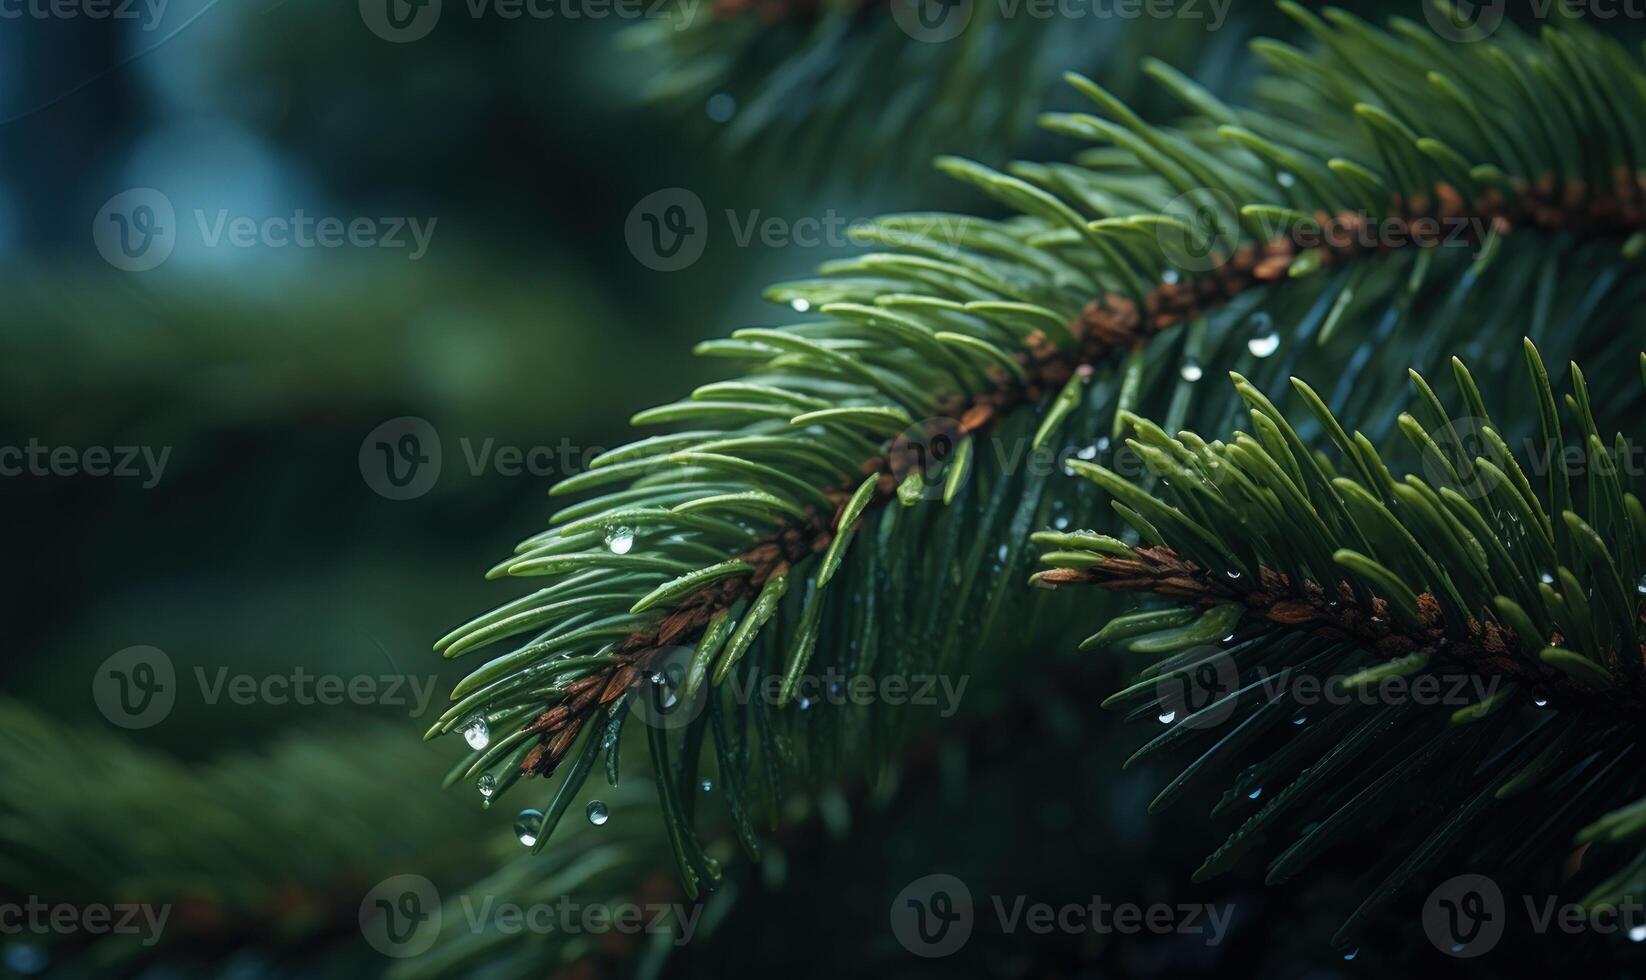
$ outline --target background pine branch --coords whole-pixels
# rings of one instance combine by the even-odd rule
[[[1555,882],[1591,909],[1638,901],[1638,767],[1632,765],[1646,659],[1646,520],[1631,440],[1601,438],[1582,372],[1573,365],[1568,413],[1559,413],[1543,360],[1528,340],[1523,396],[1544,420],[1542,439],[1512,454],[1480,404],[1475,378],[1459,363],[1454,371],[1464,408],[1447,412],[1420,375],[1413,374],[1425,423],[1403,414],[1401,426],[1423,460],[1423,476],[1396,477],[1369,443],[1352,441],[1304,384],[1294,381],[1337,442],[1335,463],[1308,454],[1287,419],[1238,375],[1234,384],[1252,410],[1255,432],[1212,443],[1139,422],[1133,446],[1170,490],[1164,502],[1100,465],[1073,465],[1112,493],[1138,544],[1095,533],[1041,535],[1055,568],[1036,577],[1047,585],[1092,582],[1108,589],[1154,594],[1179,607],[1113,619],[1088,645],[1165,656],[1109,703],[1168,726],[1133,758],[1189,749],[1192,762],[1150,805],[1160,809],[1204,780],[1240,770],[1218,809],[1245,820],[1207,859],[1196,877],[1229,870],[1266,837],[1280,845],[1267,868],[1270,883],[1292,880],[1329,848],[1403,812],[1367,873],[1367,897],[1335,937],[1348,947],[1399,898],[1409,909],[1447,870]],[[1479,427],[1464,443],[1453,419]],[[1575,464],[1565,454],[1566,437],[1580,447]]]

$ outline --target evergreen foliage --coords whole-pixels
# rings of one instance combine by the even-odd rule
[[[1160,657],[1109,702],[1168,725],[1132,758],[1186,750],[1191,761],[1150,806],[1163,808],[1199,782],[1239,770],[1217,810],[1245,820],[1206,860],[1197,878],[1225,871],[1268,838],[1279,846],[1267,869],[1270,883],[1294,878],[1334,845],[1376,826],[1389,828],[1366,900],[1337,935],[1345,944],[1399,893],[1448,866],[1488,875],[1518,875],[1536,858],[1556,869],[1567,852],[1583,850],[1584,905],[1610,907],[1642,895],[1640,770],[1634,764],[1646,665],[1646,516],[1633,440],[1603,436],[1585,376],[1574,364],[1562,414],[1542,358],[1527,340],[1524,397],[1541,419],[1541,437],[1523,454],[1512,453],[1483,406],[1474,375],[1454,361],[1461,406],[1447,409],[1421,374],[1412,374],[1418,403],[1398,420],[1425,473],[1397,479],[1363,434],[1350,435],[1302,380],[1292,383],[1333,444],[1333,458],[1308,450],[1283,412],[1241,377],[1233,377],[1254,430],[1212,442],[1135,419],[1133,447],[1163,487],[1152,495],[1100,464],[1072,465],[1107,491],[1137,543],[1091,532],[1037,535],[1052,550],[1038,582],[1055,586],[1082,583],[1163,597],[1169,606],[1112,619],[1086,646]],[[1433,692],[1464,690],[1454,679],[1471,679],[1472,704],[1412,696],[1426,678]]]
[[[1017,163],[1002,172],[952,157],[938,165],[1012,213],[1000,220],[942,213],[888,215],[860,235],[885,250],[829,264],[817,278],[772,287],[770,298],[808,316],[800,323],[745,329],[697,349],[744,365],[746,373],[635,417],[636,424],[685,426],[611,452],[552,492],[595,495],[563,508],[491,573],[545,584],[440,640],[446,657],[469,656],[505,639],[523,643],[486,661],[458,685],[433,735],[485,729],[450,781],[491,778],[501,793],[524,775],[564,774],[548,799],[536,847],[551,846],[555,823],[604,754],[615,775],[625,721],[641,706],[668,839],[688,894],[715,884],[721,867],[701,841],[696,773],[712,759],[725,787],[726,819],[751,855],[784,798],[852,772],[885,775],[914,713],[832,705],[804,693],[809,675],[971,671],[986,689],[1033,667],[988,654],[1056,642],[1071,617],[1044,594],[1022,588],[1030,530],[1095,524],[1098,494],[1061,472],[1109,452],[1142,415],[1164,418],[1163,428],[1220,431],[1289,375],[1333,379],[1280,451],[1281,410],[1267,411],[1257,438],[1292,473],[1340,436],[1327,417],[1354,419],[1364,434],[1346,450],[1355,466],[1368,466],[1412,425],[1397,421],[1398,371],[1439,369],[1456,353],[1490,377],[1503,377],[1524,332],[1558,363],[1577,357],[1597,372],[1589,387],[1620,413],[1639,406],[1639,388],[1616,383],[1631,367],[1643,284],[1628,273],[1646,241],[1644,87],[1639,57],[1580,24],[1533,38],[1506,29],[1494,43],[1452,44],[1401,18],[1380,30],[1346,13],[1281,4],[1311,43],[1253,42],[1267,69],[1248,108],[1229,104],[1158,61],[1145,71],[1190,114],[1171,128],[1149,124],[1099,84],[1071,75],[1092,110],[1043,117],[1050,130],[1097,144],[1069,163]],[[1512,442],[1547,420],[1519,390],[1471,393],[1470,408]],[[1233,368],[1250,380],[1236,396],[1199,379]],[[1127,495],[1120,516],[1143,528],[1152,522],[1140,496]],[[1210,530],[1193,538],[1198,560],[1227,548]],[[1551,537],[1575,548],[1559,497]],[[1455,621],[1470,592],[1435,601]],[[1600,649],[1561,632],[1572,659]],[[775,677],[775,699],[740,695]],[[655,722],[670,709],[690,722],[676,731]],[[1234,552],[1246,574],[1257,575],[1253,555]],[[1029,466],[1031,448],[1059,462]]]

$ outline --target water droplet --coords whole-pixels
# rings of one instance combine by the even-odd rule
[[[804,711],[809,710],[812,705],[812,699],[807,696],[802,695],[796,701],[798,709]]]
[[[1549,572],[1545,571],[1540,573],[1539,577],[1542,584],[1549,585],[1553,585],[1555,581],[1554,575]]]
[[[1204,369],[1196,358],[1190,357],[1184,361],[1180,368],[1180,375],[1183,380],[1191,383],[1198,382],[1204,375]]]
[[[703,778],[700,782],[700,788],[704,793],[712,792],[714,785],[711,779],[707,778]]]
[[[1260,312],[1251,318],[1250,333],[1247,343],[1248,351],[1255,357],[1266,358],[1274,354],[1281,344],[1281,338],[1269,314]]]
[[[1257,787],[1250,791],[1247,795],[1249,799],[1255,800],[1259,798],[1263,791],[1262,787]]]
[[[514,825],[514,832],[522,844],[527,847],[535,847],[544,814],[540,810],[533,808],[525,808],[519,812]]]
[[[477,785],[480,795],[484,798],[489,800],[496,793],[496,779],[492,774],[488,773],[480,776],[477,781]]]
[[[1175,284],[1180,281],[1180,274],[1174,269],[1166,269],[1162,275],[1162,281],[1168,285]]]
[[[1095,448],[1099,453],[1106,452],[1111,448],[1111,439],[1107,436],[1102,436],[1096,441]]]
[[[1632,942],[1641,942],[1646,941],[1646,924],[1632,926],[1627,934]]]
[[[1225,574],[1227,579],[1231,581],[1237,581],[1242,578],[1242,574],[1237,570],[1228,570]]]
[[[1066,530],[1070,525],[1070,520],[1066,517],[1059,517],[1053,520],[1053,525],[1056,530]]]
[[[1003,562],[1007,557],[1009,552],[1009,546],[1006,544],[1001,544],[997,552],[997,558]]]
[[[655,694],[659,708],[666,710],[672,708],[677,704],[679,699],[676,690],[669,677],[662,671],[655,671],[648,677],[655,690]]]
[[[1636,587],[1637,593],[1646,594],[1646,575],[1643,575]]]
[[[735,114],[737,110],[737,104],[734,97],[725,93],[717,93],[708,99],[705,108],[706,114],[713,122],[720,123],[728,122]]]
[[[1176,718],[1176,714],[1175,710],[1167,710],[1161,712],[1158,716],[1158,721],[1162,724],[1168,725],[1174,722]]]
[[[476,717],[467,724],[463,731],[465,740],[470,747],[477,750],[484,749],[489,745],[490,738],[489,725],[483,717]]]
[[[1533,702],[1535,706],[1540,708],[1547,707],[1549,703],[1548,699],[1541,695],[1534,695]]]
[[[1291,723],[1296,726],[1303,726],[1308,720],[1306,712],[1299,710],[1291,720]]]
[[[586,804],[585,811],[589,823],[595,826],[601,826],[608,822],[610,815],[607,805],[602,800],[591,800]]]
[[[623,555],[628,553],[633,547],[635,536],[634,529],[627,527],[615,527],[608,530],[605,539],[606,545],[613,554]]]
[[[791,307],[794,311],[803,313],[809,311],[811,304],[806,298],[797,298],[791,301]]]
[[[1296,177],[1289,172],[1281,171],[1277,176],[1277,181],[1280,186],[1284,188],[1290,188],[1296,185]]]
[[[1079,459],[1086,460],[1091,460],[1097,457],[1101,451],[1097,444],[1088,446],[1081,447],[1077,450],[1076,455]],[[1105,444],[1108,441],[1104,440]]]
[[[1346,961],[1352,961],[1357,957],[1360,950],[1358,947],[1344,954],[1343,959]]]

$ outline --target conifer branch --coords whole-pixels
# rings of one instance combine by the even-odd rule
[[[1270,797],[1203,865],[1201,876],[1226,870],[1265,833],[1296,832],[1299,840],[1270,864],[1271,881],[1292,875],[1373,809],[1395,810],[1438,789],[1418,776],[1442,744],[1453,749],[1444,785],[1445,810],[1416,828],[1409,857],[1376,888],[1338,937],[1345,942],[1403,887],[1459,851],[1471,853],[1473,872],[1518,871],[1504,854],[1517,848],[1547,851],[1607,835],[1621,842],[1640,838],[1638,774],[1613,764],[1638,738],[1646,702],[1646,524],[1629,440],[1601,437],[1584,373],[1574,364],[1565,427],[1542,358],[1527,340],[1528,398],[1542,421],[1543,441],[1523,468],[1482,406],[1475,379],[1459,361],[1453,366],[1466,411],[1449,413],[1420,374],[1411,374],[1427,424],[1405,414],[1400,425],[1428,478],[1394,479],[1379,453],[1358,432],[1351,437],[1305,383],[1292,386],[1335,445],[1345,476],[1304,447],[1294,427],[1269,399],[1236,374],[1235,387],[1250,410],[1254,431],[1213,443],[1187,432],[1175,438],[1140,418],[1131,445],[1167,489],[1151,495],[1108,468],[1078,461],[1073,467],[1108,491],[1139,544],[1093,532],[1041,533],[1052,569],[1036,574],[1035,583],[1054,588],[1080,584],[1159,597],[1174,607],[1119,617],[1086,643],[1165,657],[1107,703],[1159,711],[1169,730],[1133,757],[1216,739],[1155,801],[1163,807],[1192,783],[1240,763],[1242,750],[1258,755],[1224,801],[1270,780]],[[1291,741],[1259,738],[1298,696],[1259,682],[1272,673],[1329,677],[1337,690],[1375,690],[1384,680],[1429,674],[1486,679],[1471,704],[1304,704]],[[1545,830],[1526,840],[1506,840],[1485,829],[1466,843],[1460,837],[1510,800],[1525,813],[1557,808]],[[1591,904],[1639,892],[1638,855],[1621,867],[1590,861],[1613,878],[1592,883]],[[1210,663],[1224,671],[1184,717],[1171,708],[1175,685]],[[1553,465],[1542,493],[1532,489],[1538,462]],[[1584,780],[1581,794],[1563,800],[1555,786]],[[1576,433],[1577,473],[1566,449],[1566,431]],[[1551,793],[1527,793],[1542,782]]]
[[[1313,56],[1266,41],[1256,47],[1276,68],[1275,84],[1310,83],[1268,109],[1235,110],[1159,64],[1149,73],[1198,115],[1182,128],[1152,127],[1098,85],[1071,77],[1103,115],[1048,115],[1051,130],[1104,143],[1077,166],[1018,164],[1008,174],[949,157],[938,165],[1016,212],[1007,222],[948,215],[891,215],[857,232],[860,240],[897,249],[830,264],[820,278],[776,286],[768,296],[819,318],[783,328],[743,330],[698,352],[752,362],[753,373],[636,416],[636,423],[694,422],[703,428],[653,437],[604,455],[553,492],[606,491],[563,510],[492,575],[550,576],[553,584],[453,631],[438,647],[452,657],[525,632],[537,637],[466,677],[431,736],[463,729],[505,732],[494,744],[482,736],[452,780],[495,774],[499,793],[522,774],[553,773],[587,741],[561,792],[574,792],[628,702],[651,694],[669,648],[694,644],[688,686],[716,686],[735,670],[775,669],[784,679],[782,708],[827,633],[850,643],[863,663],[877,647],[872,610],[896,604],[910,641],[935,644],[932,660],[952,663],[969,632],[926,600],[906,599],[913,559],[892,553],[900,510],[942,542],[924,570],[988,593],[981,626],[998,622],[1010,599],[980,572],[1003,525],[1044,511],[1045,481],[984,460],[983,440],[1013,433],[1036,447],[1103,412],[1121,430],[1143,404],[1170,401],[1169,413],[1220,419],[1229,404],[1193,387],[1212,351],[1237,351],[1251,370],[1285,345],[1287,362],[1352,375],[1380,357],[1392,332],[1409,329],[1435,347],[1477,348],[1537,275],[1547,284],[1530,332],[1543,337],[1569,322],[1559,341],[1588,353],[1609,346],[1606,323],[1637,322],[1640,306],[1620,270],[1641,247],[1641,148],[1619,118],[1646,107],[1639,61],[1608,40],[1580,29],[1535,41],[1510,34],[1502,55],[1439,42],[1398,21],[1396,38],[1334,11],[1324,21],[1288,2],[1281,7],[1322,43]],[[1568,65],[1575,58],[1606,67],[1621,83],[1566,122],[1582,160],[1522,131],[1566,85],[1587,85]],[[1479,254],[1404,235],[1431,218],[1458,225]],[[1363,410],[1390,389],[1376,380],[1329,394],[1332,408]],[[683,865],[709,873],[682,818],[671,823]],[[955,450],[940,489],[922,456],[943,439]],[[1428,61],[1418,72],[1399,43],[1420,45]],[[1521,60],[1562,66],[1523,78]],[[926,497],[946,505],[938,517],[917,516]],[[689,808],[690,788],[666,807]],[[761,765],[784,769],[772,748]]]

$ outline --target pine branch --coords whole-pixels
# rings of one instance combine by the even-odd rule
[[[434,779],[431,756],[407,741],[404,729],[379,725],[353,725],[279,740],[262,751],[232,753],[196,766],[136,748],[117,735],[54,721],[23,705],[0,700],[0,780],[10,789],[0,804],[0,890],[23,902],[31,896],[47,903],[147,905],[164,923],[155,936],[129,930],[71,932],[18,939],[38,946],[55,975],[105,975],[148,968],[159,956],[179,971],[190,963],[209,976],[228,968],[229,957],[257,976],[248,958],[280,976],[297,957],[310,966],[370,962],[378,957],[360,941],[359,910],[362,898],[377,881],[412,869],[441,881],[475,873],[474,835],[485,832],[472,810],[443,801],[407,808],[402,795],[406,779]]]
[[[464,729],[476,747],[449,780],[490,778],[499,794],[523,774],[549,774],[576,758],[555,799],[570,799],[636,699],[721,695],[727,678],[782,677],[776,706],[738,704],[730,742],[752,724],[760,748],[733,752],[736,763],[762,770],[758,791],[771,807],[788,775],[822,776],[814,728],[840,741],[850,722],[800,722],[788,711],[812,662],[883,672],[967,662],[1039,607],[999,585],[1021,559],[1021,528],[1065,502],[1048,477],[1016,463],[1011,446],[1096,454],[1143,409],[1155,404],[1171,422],[1225,423],[1239,404],[1194,385],[1209,366],[1238,366],[1260,383],[1293,370],[1341,377],[1325,405],[1374,420],[1393,388],[1372,373],[1385,360],[1410,354],[1423,367],[1447,347],[1501,361],[1501,333],[1530,312],[1530,334],[1616,370],[1615,347],[1639,324],[1642,283],[1623,274],[1638,250],[1642,179],[1631,163],[1646,156],[1627,120],[1646,106],[1637,59],[1587,31],[1508,38],[1504,48],[1443,44],[1399,21],[1390,35],[1333,12],[1326,22],[1285,3],[1323,49],[1313,56],[1264,41],[1256,49],[1278,68],[1261,110],[1234,110],[1161,65],[1149,71],[1199,116],[1176,130],[1150,126],[1097,85],[1073,79],[1106,116],[1051,115],[1052,129],[1108,143],[1079,166],[1018,164],[1010,175],[951,158],[939,165],[1020,213],[1006,222],[947,215],[892,215],[861,231],[861,240],[901,249],[831,264],[821,278],[776,287],[768,295],[821,319],[705,343],[698,352],[753,362],[753,373],[637,416],[635,422],[701,425],[610,452],[554,492],[606,491],[561,511],[492,575],[554,577],[553,584],[453,631],[438,646],[453,657],[526,632],[537,636],[468,676],[430,736]],[[660,781],[670,832],[689,890],[717,876],[692,831],[693,787],[667,775]],[[1430,217],[1449,219],[1480,240],[1480,251],[1380,238],[1306,244],[1308,220],[1328,231],[1413,227]],[[650,740],[658,773],[692,772],[707,740],[696,724],[677,751],[665,734]],[[1572,92],[1585,93],[1552,143],[1537,132]],[[883,751],[896,745],[898,724],[865,737]],[[678,685],[659,668],[686,646]],[[1077,497],[1061,521],[1085,520],[1086,499]],[[1504,429],[1516,433],[1531,420],[1523,403]],[[1182,201],[1211,203],[1188,224]],[[931,463],[945,443],[954,451],[942,473]],[[1598,92],[1590,71],[1618,82]],[[811,745],[805,762],[788,739]]]
[[[1396,481],[1364,436],[1350,437],[1303,381],[1292,384],[1333,439],[1346,477],[1309,452],[1276,406],[1237,374],[1234,385],[1250,409],[1255,433],[1215,443],[1139,421],[1133,447],[1169,489],[1162,497],[1143,492],[1108,468],[1077,461],[1075,468],[1110,492],[1141,544],[1089,532],[1036,536],[1054,548],[1036,582],[1053,587],[1082,584],[1161,597],[1181,611],[1142,612],[1112,621],[1087,644],[1166,656],[1110,702],[1156,711],[1172,726],[1134,758],[1202,741],[1202,755],[1156,799],[1163,807],[1195,782],[1259,756],[1227,797],[1268,781],[1269,800],[1206,862],[1202,876],[1225,870],[1264,833],[1294,833],[1298,840],[1270,865],[1271,881],[1289,877],[1363,821],[1368,812],[1424,812],[1424,801],[1437,795],[1447,803],[1398,853],[1402,857],[1339,935],[1344,942],[1402,887],[1461,850],[1475,873],[1513,873],[1512,854],[1596,840],[1635,841],[1645,829],[1635,804],[1604,814],[1642,792],[1637,770],[1615,765],[1637,741],[1646,704],[1646,521],[1630,441],[1601,439],[1584,374],[1574,365],[1567,403],[1582,473],[1574,474],[1548,373],[1534,346],[1527,340],[1528,399],[1542,419],[1543,442],[1526,463],[1553,465],[1541,494],[1481,406],[1474,377],[1458,362],[1454,370],[1466,412],[1448,414],[1420,374],[1412,375],[1428,425],[1404,414],[1400,425],[1431,478]],[[1388,678],[1463,676],[1488,680],[1475,704],[1308,703],[1291,738],[1255,739],[1293,710],[1294,691],[1257,682],[1276,675],[1327,677],[1337,691],[1373,691]],[[1587,902],[1613,902],[1640,893],[1640,856],[1607,854],[1589,864],[1621,875],[1594,888]],[[1212,665],[1224,674],[1182,718],[1172,709],[1174,683]],[[1491,830],[1524,819],[1549,821],[1527,839]],[[1476,429],[1466,452],[1454,420],[1466,417]]]
[[[709,4],[684,3],[619,35],[627,78],[646,77],[641,98],[703,117],[716,145],[795,178],[829,180],[906,175],[936,153],[959,146],[980,157],[1002,158],[1033,134],[1033,116],[1056,86],[1058,69],[1072,66],[1091,72],[1153,119],[1177,105],[1148,84],[1137,68],[1150,57],[1193,66],[1201,83],[1225,92],[1244,86],[1251,67],[1238,51],[1259,30],[1283,30],[1289,25],[1271,10],[1237,11],[1214,27],[1210,9],[1189,4],[1189,16],[1129,18],[1010,17],[994,4],[953,4],[934,24],[915,20],[930,14],[917,4],[748,3],[743,0],[719,0]],[[858,109],[873,102],[879,109],[872,124],[866,124]]]

